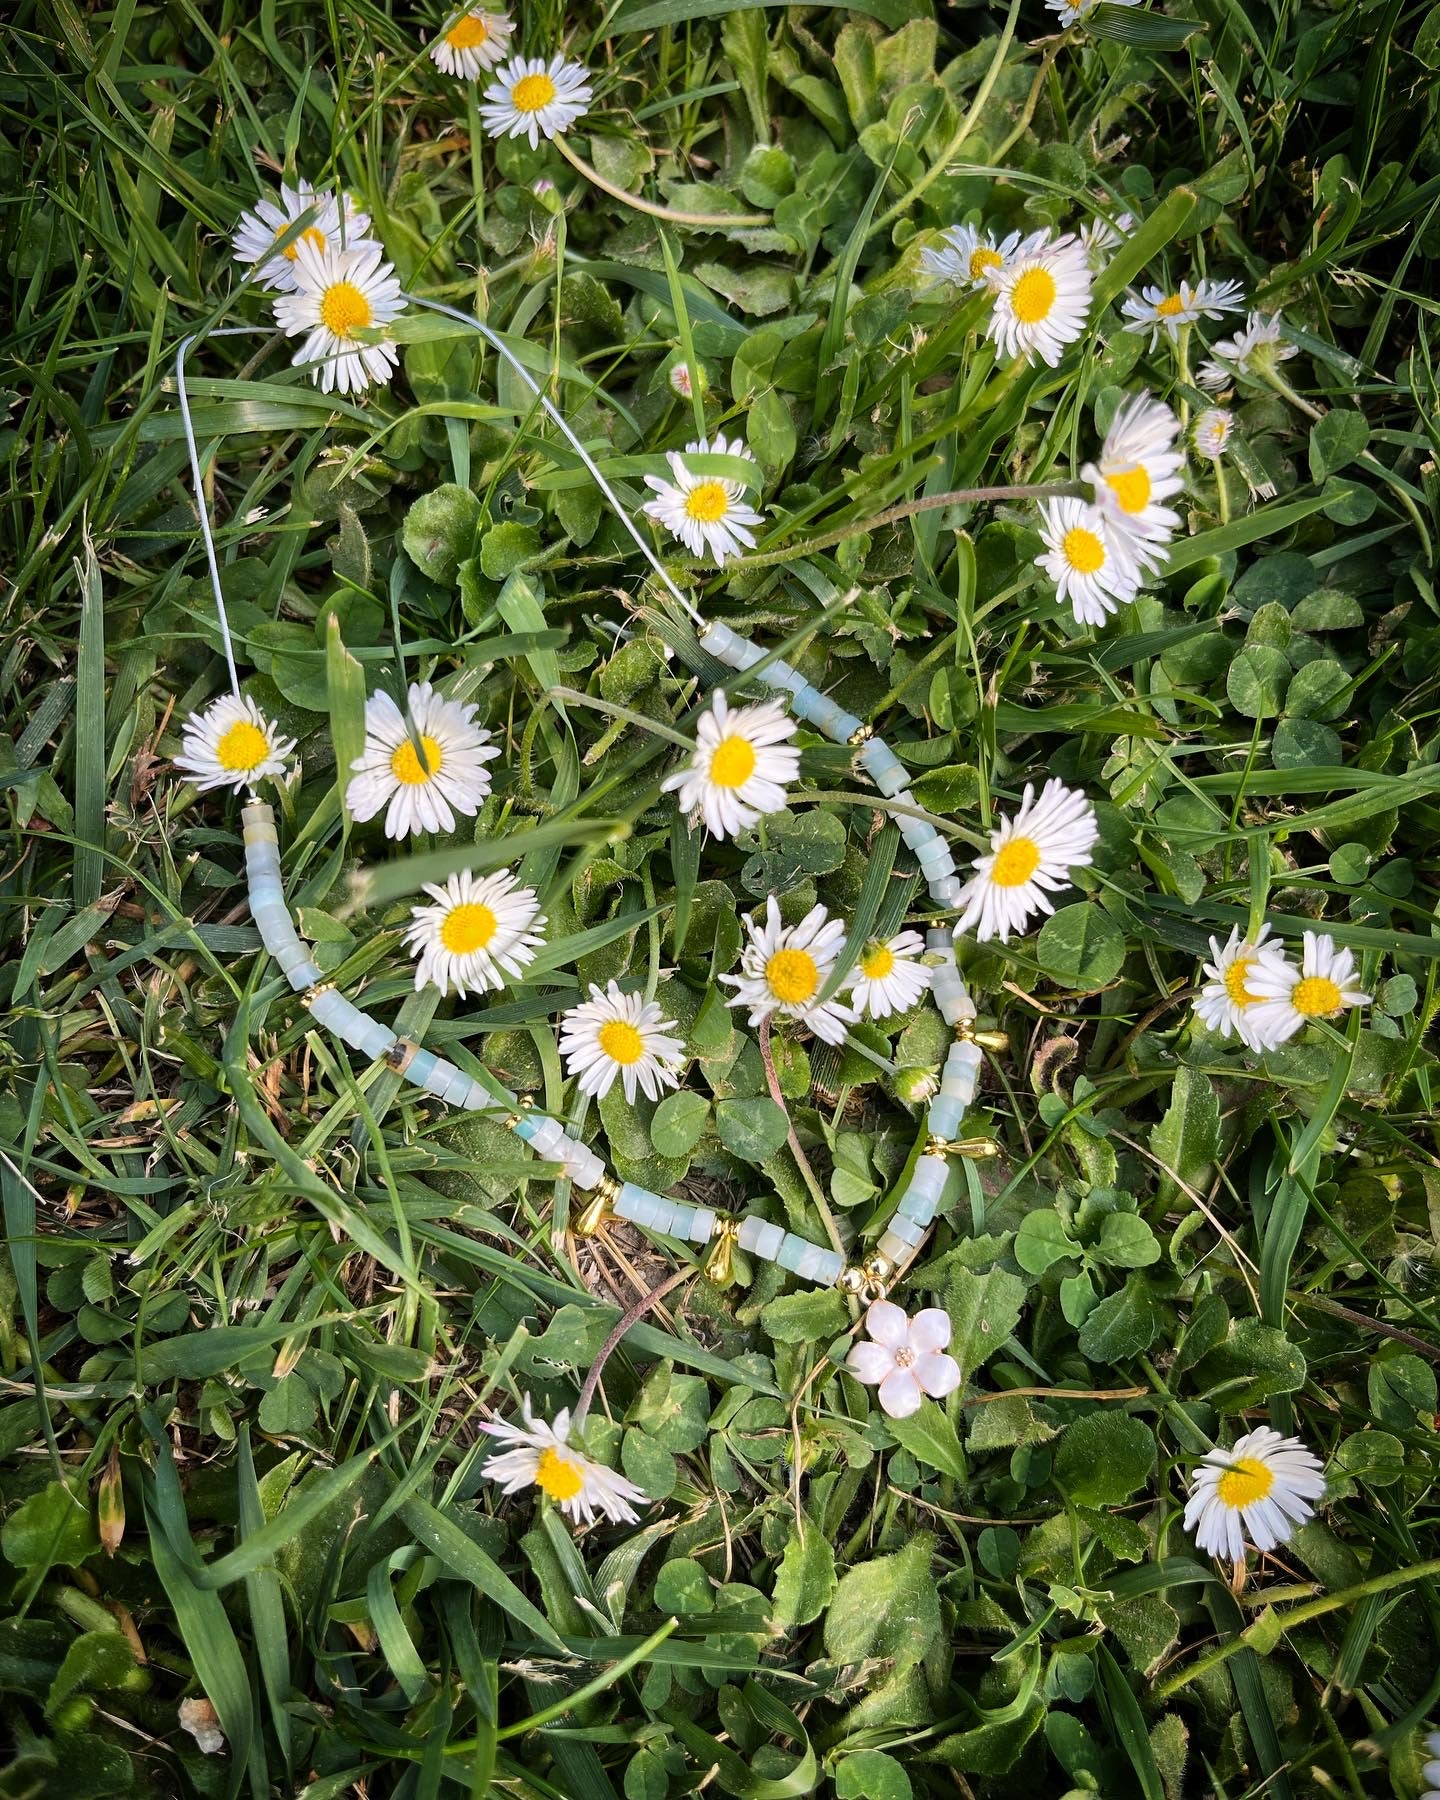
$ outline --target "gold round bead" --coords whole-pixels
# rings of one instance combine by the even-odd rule
[[[866,1284],[866,1275],[862,1268],[848,1264],[841,1272],[836,1282],[836,1286],[847,1295],[859,1296]]]
[[[870,1280],[883,1283],[888,1281],[895,1273],[895,1266],[889,1259],[876,1251],[867,1257],[862,1266],[863,1272]]]
[[[847,741],[850,747],[858,749],[873,738],[874,733],[872,725],[862,723],[849,737]]]

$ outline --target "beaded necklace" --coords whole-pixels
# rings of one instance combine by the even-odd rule
[[[919,1254],[938,1213],[951,1158],[987,1159],[1000,1153],[992,1138],[958,1136],[978,1081],[982,1049],[1004,1049],[1005,1035],[976,1029],[976,1010],[958,969],[951,930],[932,927],[926,938],[935,1004],[955,1036],[926,1115],[926,1135],[898,1190],[892,1210],[883,1204],[861,1232],[861,1240],[884,1218],[875,1247],[857,1261],[754,1214],[739,1215],[659,1194],[613,1176],[596,1152],[492,1078],[484,1082],[371,1016],[327,981],[298,934],[286,901],[281,874],[279,836],[273,808],[252,796],[241,812],[249,906],[263,945],[315,1021],[354,1049],[452,1107],[501,1116],[508,1129],[579,1191],[571,1222],[576,1235],[596,1235],[610,1218],[627,1221],[649,1234],[702,1248],[706,1276],[726,1283],[735,1247],[819,1286],[832,1286],[867,1304],[883,1298]],[[937,907],[954,908],[962,889],[949,846],[919,809],[897,755],[863,721],[817,690],[797,670],[721,622],[706,622],[668,574],[577,435],[501,337],[482,322],[442,303],[410,297],[413,303],[477,331],[519,378],[568,442],[670,596],[701,629],[699,646],[722,665],[787,697],[792,711],[833,742],[849,746],[878,792],[896,806],[895,820]],[[185,356],[205,333],[184,339],[176,355],[176,384],[205,550],[231,685],[238,700],[240,689],[185,381]]]

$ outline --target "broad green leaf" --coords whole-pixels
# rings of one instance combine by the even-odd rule
[[[1005,1343],[1021,1317],[1026,1295],[1025,1285],[1018,1277],[998,1268],[981,1275],[959,1266],[950,1275],[945,1292],[945,1305],[953,1324],[953,1335],[949,1348],[968,1379]],[[1058,1219],[1056,1215],[1030,1214],[1026,1218],[1047,1217]]]
[[[1156,1435],[1152,1424],[1112,1407],[1080,1418],[1066,1429],[1055,1452],[1055,1482],[1068,1497],[1082,1506],[1098,1508],[1121,1504],[1147,1485],[1156,1464]]]
[[[776,1573],[773,1598],[776,1624],[788,1631],[810,1623],[821,1616],[833,1597],[837,1584],[834,1549],[827,1535],[806,1515],[802,1529],[792,1525],[788,1541]]]
[[[893,1438],[920,1461],[957,1480],[963,1480],[967,1472],[957,1433],[946,1414],[935,1401],[925,1398],[917,1412],[905,1418],[889,1419],[889,1429]]]

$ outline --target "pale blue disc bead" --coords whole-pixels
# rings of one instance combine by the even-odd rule
[[[910,1248],[915,1249],[924,1241],[928,1227],[919,1223],[916,1219],[897,1212],[890,1221],[888,1228]]]
[[[915,1166],[911,1179],[910,1188],[926,1197],[938,1197],[943,1190],[948,1173],[948,1165],[944,1157],[926,1154],[920,1157]]]
[[[708,1243],[714,1232],[717,1218],[715,1209],[700,1207],[695,1209],[688,1233],[690,1240],[699,1243]]]
[[[299,993],[305,991],[323,979],[323,973],[319,967],[304,954],[302,946],[300,961],[292,966],[284,968],[285,975],[293,990]]]
[[[918,851],[923,845],[936,840],[938,835],[934,827],[928,821],[904,816],[896,816],[896,822],[902,839],[912,851]]]
[[[793,694],[810,685],[805,678],[791,665],[780,659],[776,659],[760,672],[759,679],[774,688],[788,690]]]
[[[938,1198],[919,1194],[909,1188],[897,1204],[896,1215],[908,1218],[924,1230],[928,1230],[939,1211],[940,1203]]]
[[[765,1221],[752,1214],[744,1219],[739,1228],[736,1241],[742,1249],[751,1252],[764,1260],[775,1261],[785,1234],[782,1227]]]
[[[955,961],[954,935],[949,927],[930,927],[926,934],[926,948],[929,953],[943,957],[953,966]]]
[[[872,738],[860,749],[858,761],[880,792],[888,797],[894,797],[907,788],[908,778],[894,751],[881,740]]]
[[[941,878],[932,880],[927,883],[932,899],[937,906],[948,909],[959,908],[963,894],[963,884],[957,875],[951,874]]]
[[[927,1123],[930,1131],[947,1139],[957,1134],[965,1113],[965,1104],[960,1100],[941,1095],[930,1102],[927,1118]]]
[[[890,1226],[882,1232],[876,1246],[878,1253],[894,1264],[904,1264],[909,1258],[911,1248]]]
[[[410,1061],[404,1072],[406,1080],[415,1085],[423,1087],[437,1059],[433,1053],[420,1048]]]
[[[739,669],[744,666],[742,659],[744,650],[749,647],[744,639],[729,626],[717,621],[710,624],[700,638],[701,646],[711,655],[728,667]]]
[[[397,1040],[397,1034],[382,1022],[366,1016],[364,1022],[364,1029],[356,1047],[373,1061],[382,1058]]]

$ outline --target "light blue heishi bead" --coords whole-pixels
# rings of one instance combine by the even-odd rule
[[[433,1052],[422,1049],[417,1051],[405,1070],[405,1078],[414,1085],[424,1087],[437,1059]]]
[[[700,1207],[695,1209],[687,1234],[691,1241],[707,1244],[715,1231],[716,1217],[715,1209]]]
[[[923,1196],[910,1189],[902,1197],[897,1206],[896,1217],[902,1216],[913,1221],[921,1228],[928,1229],[939,1211],[939,1199]]]
[[[859,762],[881,793],[889,797],[895,797],[909,785],[906,773],[892,749],[881,740],[872,738],[860,749]]]
[[[808,1241],[791,1232],[785,1232],[774,1259],[779,1266],[798,1274],[808,1251],[814,1247]]]
[[[898,1213],[892,1217],[888,1228],[912,1249],[918,1247],[926,1235],[927,1227],[914,1219]]]
[[[958,1133],[965,1111],[965,1102],[944,1095],[931,1100],[927,1121],[929,1129],[937,1135],[948,1139]]]
[[[396,1033],[381,1022],[367,1016],[364,1022],[364,1030],[355,1046],[373,1061],[382,1058],[396,1041]]]
[[[876,1246],[878,1253],[894,1264],[902,1264],[908,1260],[911,1248],[892,1228],[888,1227],[882,1232]]]
[[[323,979],[323,973],[315,963],[304,956],[302,948],[302,961],[283,970],[292,988],[298,993],[303,992]]]
[[[530,1141],[535,1135],[540,1123],[540,1119],[531,1113],[522,1111],[516,1120],[512,1129],[517,1137],[526,1142]]]
[[[679,1238],[690,1238],[696,1209],[688,1204],[677,1200],[670,1200],[671,1219],[667,1229],[669,1235]]]
[[[809,1245],[807,1252],[807,1258],[797,1272],[804,1279],[826,1286],[831,1286],[837,1281],[845,1265],[845,1259],[840,1253],[832,1249],[816,1245]]]
[[[700,644],[708,653],[729,667],[739,668],[738,651],[743,640],[729,626],[717,621],[710,624],[700,638]]]
[[[736,1240],[740,1247],[767,1261],[775,1261],[785,1234],[783,1228],[752,1215],[744,1219],[739,1228]]]
[[[902,839],[913,852],[917,852],[921,846],[937,839],[935,828],[927,821],[899,815],[895,821],[899,829]]]
[[[802,675],[791,665],[781,659],[776,659],[761,672],[759,678],[768,685],[778,689],[788,689],[792,694],[810,685]]]
[[[947,873],[952,871],[955,867],[952,854],[947,842],[937,834],[935,838],[919,847],[916,853],[923,872],[927,877],[941,868]]]
[[[943,1157],[926,1154],[919,1159],[912,1174],[910,1188],[926,1197],[938,1197],[943,1190],[948,1173],[948,1165]]]
[[[963,883],[954,873],[938,879],[931,879],[927,882],[932,898],[936,905],[948,909],[958,908],[963,894]]]

